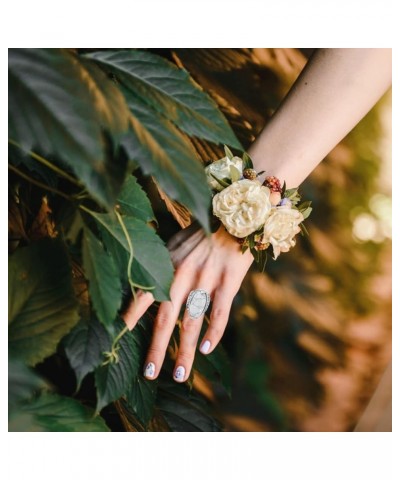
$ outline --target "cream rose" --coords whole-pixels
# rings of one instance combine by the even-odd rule
[[[285,206],[277,207],[272,209],[265,223],[264,230],[263,243],[267,243],[272,245],[275,259],[279,256],[281,252],[286,252],[295,245],[294,237],[300,230],[299,224],[304,220],[302,213],[295,209]]]
[[[261,185],[260,182],[244,179],[234,183],[214,196],[213,201],[213,212],[219,218],[226,228],[229,233],[239,238],[243,238],[260,228],[265,222],[271,209],[271,204],[269,199],[270,193],[269,189]]]
[[[214,191],[220,191],[224,188],[213,177],[213,176],[221,180],[225,178],[231,178],[230,166],[234,166],[242,177],[243,166],[243,162],[241,158],[235,156],[231,159],[225,157],[219,160],[212,163],[205,168],[205,172],[207,177],[207,181],[209,185]]]

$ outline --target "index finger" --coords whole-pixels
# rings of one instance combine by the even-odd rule
[[[146,292],[139,290],[136,294],[136,298],[132,300],[128,308],[122,317],[130,331],[136,326],[136,325],[139,320],[155,300],[151,292]]]

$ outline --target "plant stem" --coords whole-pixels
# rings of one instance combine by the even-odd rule
[[[125,326],[119,333],[115,338],[112,343],[110,351],[103,352],[103,354],[106,358],[106,359],[102,364],[102,366],[108,365],[110,363],[118,363],[119,361],[119,356],[118,352],[120,348],[121,347],[117,344],[120,340],[129,330],[128,326]]]
[[[82,187],[82,183],[52,163],[48,160],[43,157],[32,151],[23,150],[22,146],[12,139],[8,139],[9,143],[15,146],[25,153],[27,154],[48,168],[52,170],[60,176],[63,177],[72,183],[77,186]]]
[[[115,207],[114,211],[120,224],[128,244],[129,250],[129,259],[127,267],[127,273],[128,279],[131,289],[134,300],[136,302],[136,295],[135,288],[139,288],[143,290],[151,290],[156,287],[151,287],[140,285],[134,282],[131,277],[131,270],[134,259],[134,251],[132,243],[128,232],[125,225],[122,217]]]
[[[10,164],[8,164],[8,168],[29,182],[39,187],[54,193],[68,200],[73,202],[74,200],[73,198],[62,192],[39,181],[32,178],[28,175],[22,172],[17,168],[14,166]]]
[[[135,302],[136,302],[136,294],[131,277],[131,269],[134,258],[134,251],[132,243],[129,234],[123,221],[122,217],[116,208],[114,210],[118,220],[120,224],[127,241],[129,249],[129,259],[127,267],[127,272],[128,280],[130,284],[133,297]]]
[[[112,345],[112,349],[114,349],[119,341],[129,330],[128,326],[125,326],[119,333],[115,338],[113,341]]]
[[[93,216],[93,214],[94,212],[83,205],[81,204],[79,204],[79,208],[89,214]]]

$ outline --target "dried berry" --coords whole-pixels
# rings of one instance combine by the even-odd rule
[[[257,173],[254,169],[248,168],[243,171],[243,176],[245,179],[254,180],[257,178]]]
[[[277,177],[273,176],[269,176],[267,177],[266,177],[264,182],[263,185],[269,188],[271,191],[276,192],[282,193],[282,188],[280,182],[280,181]]]

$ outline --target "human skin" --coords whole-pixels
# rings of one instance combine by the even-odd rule
[[[297,187],[314,169],[320,162],[365,115],[391,85],[391,49],[320,49],[313,55],[278,109],[249,150],[255,169],[277,177],[289,187]],[[226,327],[232,302],[253,260],[249,251],[242,255],[238,242],[222,227],[209,238],[204,238],[177,266],[170,292],[171,301],[161,303],[154,324],[152,340],[144,365],[146,378],[155,379],[159,374],[172,333],[182,306],[192,289],[204,289],[210,293],[212,301],[210,323],[200,345],[200,351],[205,354],[211,353],[221,339]],[[185,310],[180,333],[180,342],[173,375],[176,381],[185,382],[191,371],[204,316],[191,320]],[[136,301],[132,302],[123,319],[131,330],[138,320],[154,301],[151,293],[139,292]]]

